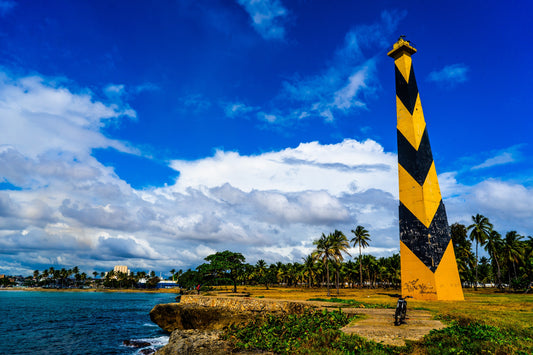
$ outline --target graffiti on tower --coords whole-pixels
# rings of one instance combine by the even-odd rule
[[[442,200],[425,121],[412,63],[411,56],[417,52],[415,48],[401,36],[388,54],[395,60],[397,123],[398,161],[400,203],[399,210],[402,295],[427,300],[464,300],[444,204]]]

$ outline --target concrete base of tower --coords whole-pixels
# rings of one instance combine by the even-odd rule
[[[453,249],[453,244],[450,242],[437,268],[434,273],[402,242],[400,242],[401,269],[402,297],[410,296],[417,300],[464,300],[464,298]]]

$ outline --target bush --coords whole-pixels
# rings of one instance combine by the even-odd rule
[[[484,324],[476,321],[463,320],[455,321],[454,319],[449,327],[439,330],[433,330],[425,338],[421,345],[425,350],[426,353],[443,355],[450,354],[531,354],[533,350],[533,342],[531,329],[527,330],[522,330],[502,329],[497,327]]]

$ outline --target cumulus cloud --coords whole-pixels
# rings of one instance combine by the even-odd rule
[[[394,246],[388,239],[395,216],[385,212],[395,199],[396,160],[394,154],[384,152],[382,147],[374,141],[345,140],[336,144],[324,145],[317,142],[303,143],[296,147],[250,156],[243,156],[236,152],[217,151],[214,156],[194,161],[174,160],[170,166],[181,173],[173,186],[136,190],[89,154],[91,149],[104,145],[130,150],[125,143],[106,138],[100,131],[106,120],[119,119],[124,115],[116,106],[97,101],[87,92],[74,92],[66,87],[52,84],[39,77],[25,78],[4,78],[2,89],[11,100],[0,101],[0,108],[3,113],[0,124],[9,129],[1,133],[6,144],[0,148],[0,179],[20,188],[0,192],[0,256],[5,264],[21,271],[44,267],[78,265],[83,269],[108,269],[117,263],[126,263],[133,268],[158,269],[194,267],[215,250],[228,249],[244,253],[252,263],[260,258],[269,258],[268,262],[297,260],[312,248],[312,241],[321,234],[343,226],[347,230],[358,221],[370,221],[378,215],[382,222],[374,224],[377,239],[383,238],[375,246],[383,252]],[[38,132],[32,127],[51,117],[59,126],[68,127],[75,134],[56,137],[55,127],[42,124]],[[27,131],[30,136],[20,141],[8,135],[14,124],[17,132]],[[119,85],[105,87],[110,97],[121,94],[124,88]],[[43,98],[53,100],[56,105],[48,105]],[[38,141],[39,134],[44,135],[42,143]]]
[[[429,74],[428,79],[430,81],[436,82],[444,86],[448,86],[452,87],[456,85],[467,81],[468,77],[469,67],[462,63],[445,66],[443,69],[433,71]]]
[[[396,167],[396,159],[394,154],[384,152],[382,146],[371,140],[363,142],[347,139],[338,144],[324,145],[317,142],[303,143],[295,148],[288,148],[278,152],[269,152],[256,156],[242,156],[236,152],[217,151],[213,157],[195,161],[174,160],[169,166],[180,172],[180,177],[172,188],[183,193],[189,188],[213,187],[220,186],[227,182],[244,191],[261,190],[276,190],[286,192],[314,190],[325,190],[335,195],[339,195],[347,191],[363,191],[370,188],[378,188],[397,196],[395,185]]]
[[[0,148],[0,180],[20,188],[0,190],[0,257],[3,273],[29,273],[36,268],[80,266],[82,270],[109,270],[116,264],[126,264],[134,269],[155,270],[195,267],[210,253],[227,249],[243,253],[251,264],[258,260],[292,262],[299,261],[313,249],[313,240],[336,229],[343,230],[348,236],[357,224],[364,225],[371,232],[373,255],[388,255],[398,249],[398,216],[397,157],[372,140],[360,141],[349,139],[333,144],[306,142],[294,147],[252,155],[220,150],[212,156],[192,161],[174,160],[169,165],[180,173],[173,185],[136,190],[90,155],[90,149],[104,145],[121,147],[124,151],[133,150],[124,143],[105,137],[100,131],[107,120],[121,119],[123,113],[116,107],[96,100],[86,92],[76,92],[66,87],[47,83],[44,79],[4,78],[0,87],[11,100],[0,99],[0,126],[0,138],[7,143]],[[522,233],[533,230],[533,190],[523,185],[495,180],[489,180],[470,186],[460,184],[454,171],[439,175],[450,222],[461,221],[466,224],[473,213],[484,213],[499,229],[513,228]],[[42,123],[51,117],[60,127],[69,127],[74,134],[55,136],[55,127]],[[27,132],[28,136],[19,140],[9,132]],[[53,100],[56,105],[46,105],[44,97]]]
[[[285,25],[288,15],[288,11],[279,0],[237,0],[238,4],[242,6],[249,15],[252,21],[252,25],[257,32],[265,39],[270,40],[282,40],[285,36]]]
[[[493,223],[496,230],[503,234],[508,231],[515,230],[522,234],[531,235],[533,230],[533,207],[530,202],[533,201],[533,189],[522,184],[503,181],[498,179],[491,178],[472,185],[465,185],[457,184],[455,187],[455,194],[445,199],[446,206],[450,223],[459,222],[467,225],[471,224],[471,216],[479,213],[487,217]]]
[[[33,157],[49,151],[63,151],[85,155],[89,154],[92,148],[112,147],[123,152],[131,152],[131,148],[122,142],[110,139],[103,135],[100,131],[107,123],[127,117],[135,117],[135,112],[128,107],[123,107],[116,103],[105,104],[94,100],[90,92],[86,90],[82,92],[76,93],[55,81],[36,76],[13,78],[8,73],[0,73],[0,141],[4,145],[9,145],[26,155]]]

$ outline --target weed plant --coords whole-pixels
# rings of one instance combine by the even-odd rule
[[[233,325],[228,327],[224,330],[223,339],[230,341],[237,350],[263,350],[270,351],[280,354],[357,354],[362,352],[369,354],[392,354],[397,353],[394,348],[381,345],[374,342],[367,341],[359,336],[347,336],[339,329],[349,323],[354,316],[349,317],[340,310],[331,312],[326,310],[320,311],[308,311],[302,315],[289,315],[277,316],[269,314],[263,317],[257,317],[246,325],[237,326]]]
[[[422,353],[439,355],[456,354],[515,354],[524,355],[533,353],[533,327],[526,328],[514,327],[510,327],[504,328],[496,326],[485,324],[481,321],[470,318],[459,317],[451,320],[447,328],[437,330],[433,330],[416,346]],[[450,321],[450,316],[444,316],[438,317],[445,321]]]
[[[268,315],[256,318],[246,325],[230,326],[224,330],[223,338],[231,342],[237,350],[256,350],[271,351],[278,354],[322,354],[326,355],[351,354],[420,354],[438,355],[459,354],[513,354],[524,355],[533,353],[533,328],[503,328],[486,324],[474,319],[443,316],[442,320],[450,324],[447,328],[432,331],[420,342],[410,342],[404,347],[382,345],[355,335],[346,335],[340,329],[351,321],[354,317],[350,318],[339,309],[338,311],[308,311],[302,315],[286,315],[282,316]]]

